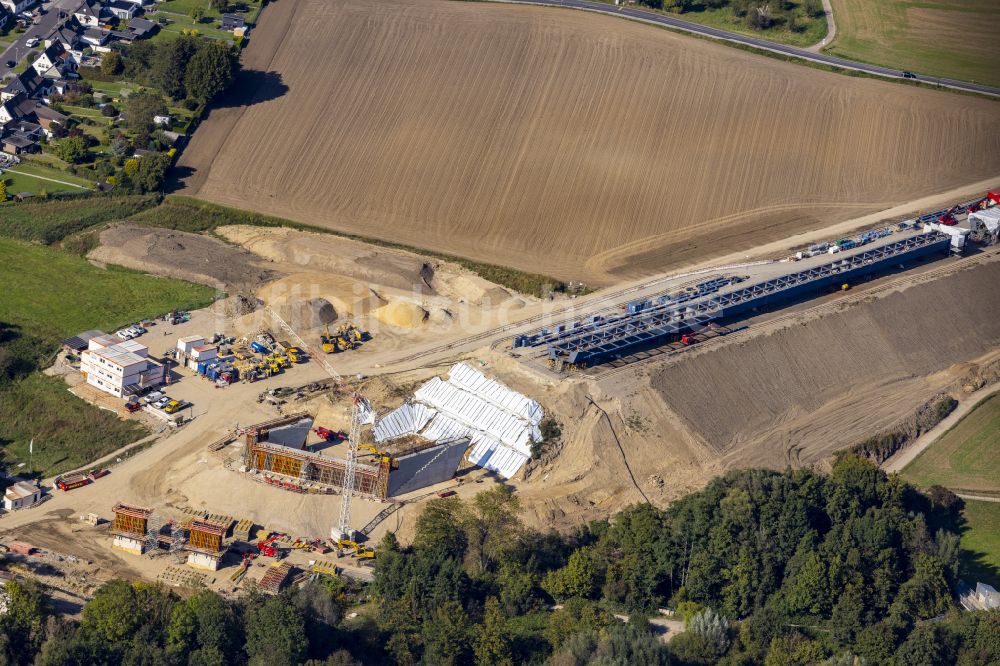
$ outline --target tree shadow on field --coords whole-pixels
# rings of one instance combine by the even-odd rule
[[[212,105],[212,109],[246,107],[276,99],[286,94],[291,89],[284,83],[280,73],[272,71],[263,71],[250,69],[240,71],[228,92]]]

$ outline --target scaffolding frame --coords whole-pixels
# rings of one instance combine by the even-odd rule
[[[118,503],[113,508],[114,518],[111,530],[113,534],[140,539],[147,535],[148,523],[153,510],[144,507],[134,506]]]
[[[189,529],[186,550],[194,551],[216,556],[220,555],[223,551],[222,542],[226,527],[211,522],[200,520],[194,520]]]
[[[343,492],[347,465],[347,461],[322,456],[317,454],[263,442],[257,442],[250,447],[248,469],[287,477],[300,483],[317,483]],[[390,463],[381,460],[377,466],[357,462],[355,470],[353,488],[354,492],[363,496],[384,498],[387,492]]]
[[[875,271],[885,264],[928,254],[939,249],[948,250],[951,237],[938,231],[930,231],[851,254],[842,254],[823,264],[782,275],[727,292],[698,296],[681,306],[671,301],[660,304],[650,302],[649,306],[631,314],[621,314],[599,320],[576,322],[555,333],[544,332],[518,337],[517,346],[532,346],[547,345],[549,358],[579,365],[612,358],[628,349],[650,343],[707,325],[711,321],[734,315],[779,299],[788,297],[810,288],[818,288],[827,283]]]

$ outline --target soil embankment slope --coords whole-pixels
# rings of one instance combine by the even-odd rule
[[[1000,263],[995,261],[854,305],[844,310],[684,359],[652,374],[651,384],[689,427],[718,452],[728,466],[766,465],[771,466],[813,462],[906,416],[943,387],[955,381],[967,367],[960,365],[996,353],[1000,345]]]

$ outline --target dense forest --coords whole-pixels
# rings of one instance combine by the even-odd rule
[[[456,664],[549,664],[560,666],[648,664],[801,665],[810,664],[983,665],[1000,663],[1000,612],[959,612],[953,601],[958,571],[959,499],[942,488],[926,496],[859,457],[847,455],[825,477],[808,470],[732,472],[662,511],[642,504],[568,535],[532,532],[519,521],[519,498],[503,487],[485,491],[466,503],[453,498],[431,500],[418,519],[413,545],[402,548],[390,532],[382,542],[374,582],[366,587],[327,577],[272,598],[252,593],[232,602],[205,590],[185,599],[158,586],[116,580],[106,584],[84,608],[80,623],[58,619],[48,610],[43,589],[27,581],[6,586],[6,611],[0,617],[0,658],[11,664]],[[686,627],[665,643],[648,620],[662,608],[671,608]]]

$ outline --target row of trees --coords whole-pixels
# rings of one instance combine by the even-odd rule
[[[121,63],[121,72],[127,79],[155,87],[172,100],[192,99],[200,103],[210,102],[233,82],[238,66],[238,54],[232,46],[219,40],[202,39],[188,35],[182,35],[174,39],[158,43],[147,41],[136,42],[127,49]]]
[[[581,664],[580,653],[592,648],[594,656],[614,645],[653,654],[643,620],[626,631],[608,613],[621,610],[639,618],[655,614],[658,607],[671,606],[691,622],[658,659],[688,664],[809,664],[831,659],[860,657],[870,664],[986,663],[1000,657],[1000,639],[983,648],[982,637],[1000,628],[996,614],[969,621],[967,615],[941,623],[934,620],[954,610],[952,598],[957,583],[959,500],[942,488],[929,498],[864,459],[849,455],[840,460],[827,478],[806,470],[776,472],[755,469],[731,473],[662,511],[647,505],[633,507],[609,521],[596,522],[568,537],[531,533],[517,519],[517,500],[498,489],[479,496],[470,506],[452,499],[431,501],[418,521],[413,546],[402,550],[390,539],[384,544],[372,592],[379,601],[379,627],[389,634],[390,652],[398,663],[447,660],[484,663],[476,651],[490,608],[501,612],[505,630],[490,635],[491,645],[501,645],[516,664],[538,658],[539,653]],[[930,634],[939,638],[946,633],[951,662],[925,656]],[[548,612],[555,602],[563,609]],[[525,631],[534,622],[538,632]]]
[[[265,664],[269,666],[334,664],[346,666],[359,664],[343,647],[346,638],[337,631],[349,593],[335,581],[310,585],[277,597],[248,596],[237,602],[227,601],[213,592],[202,591],[184,600],[161,586],[115,580],[104,585],[84,608],[80,622],[68,621],[52,614],[44,589],[32,582],[9,582],[3,589],[7,611],[0,615],[0,659],[7,665],[35,664],[41,666],[114,664],[227,666],[231,664]]]
[[[742,18],[748,27],[759,30],[763,30],[779,25],[784,25],[794,30],[801,29],[803,25],[802,18],[820,18],[826,15],[821,0],[638,0],[640,4],[656,9],[682,13],[694,11],[713,10],[726,8],[732,12],[734,16]]]
[[[391,532],[383,540],[367,602],[357,619],[344,621],[345,607],[365,599],[351,597],[333,581],[263,599],[254,594],[232,603],[205,591],[184,601],[158,587],[117,581],[106,585],[86,607],[78,625],[49,617],[40,594],[29,585],[9,584],[10,613],[0,616],[0,646],[10,663],[237,664],[353,663],[509,665],[534,662],[561,666],[651,664],[748,666],[851,665],[923,666],[1000,664],[1000,613],[957,611],[952,602],[958,566],[958,499],[941,489],[930,499],[860,458],[846,455],[826,478],[806,470],[779,472],[752,470],[731,473],[663,511],[643,504],[565,535],[532,531],[521,522],[519,500],[502,486],[481,493],[468,503],[454,498],[431,500],[416,522],[413,545],[402,548]],[[647,620],[667,604],[686,622],[686,630],[664,645]]]

